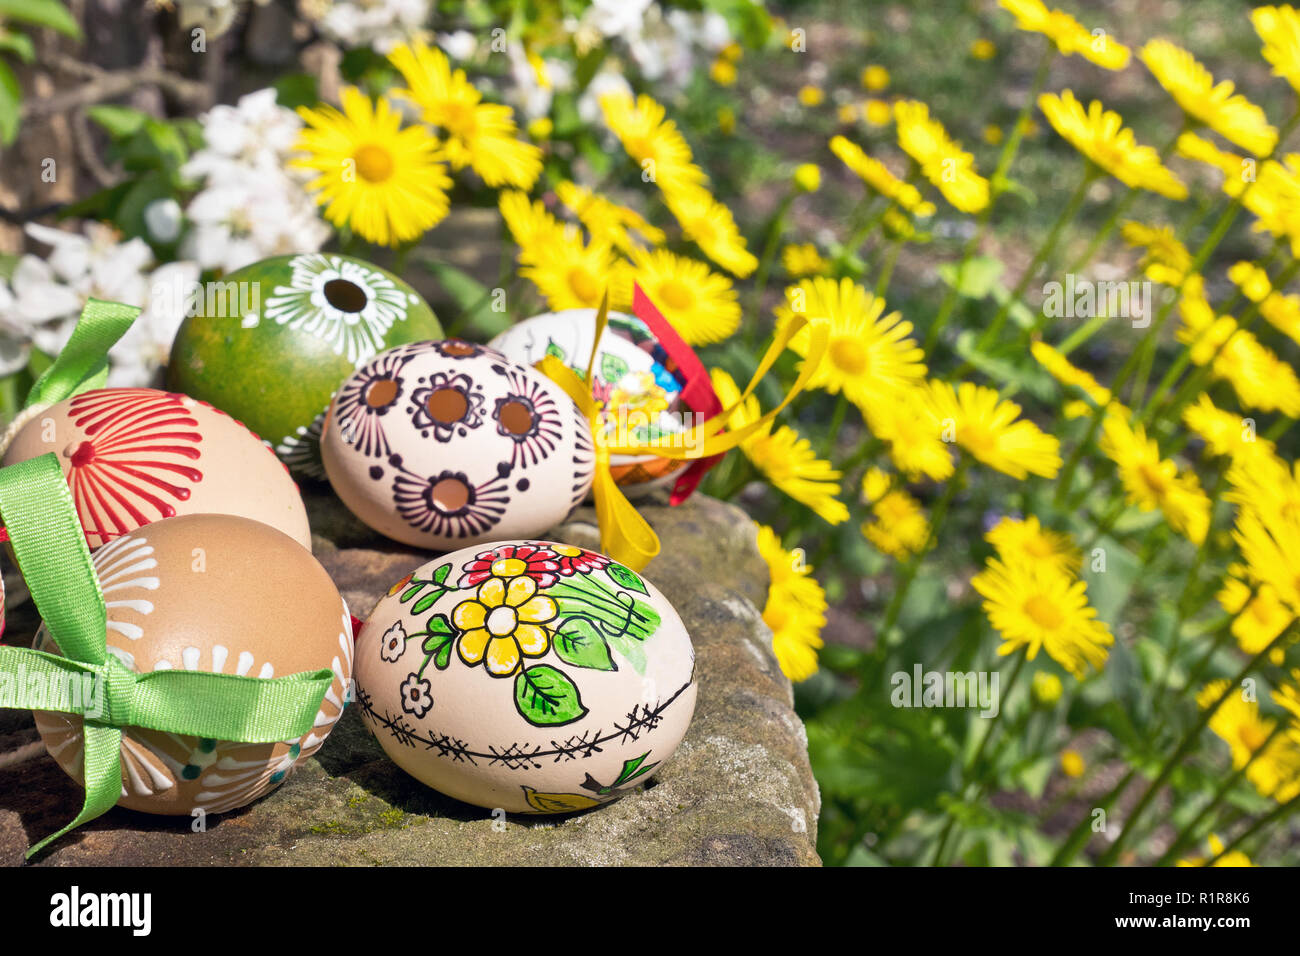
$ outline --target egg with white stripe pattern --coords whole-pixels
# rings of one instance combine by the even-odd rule
[[[311,729],[300,738],[271,744],[218,741],[140,728],[125,729],[121,744],[122,790],[118,805],[158,814],[224,813],[247,804],[278,786],[294,768],[321,746],[341,714],[352,671],[353,643],[349,610],[322,565],[293,539],[266,524],[235,516],[203,514],[164,519],[118,537],[95,552],[92,559],[106,604],[108,651],[136,672],[177,669],[269,678],[329,668],[334,676]],[[51,755],[75,781],[83,780],[83,723],[79,716],[37,711],[36,725]],[[44,624],[33,642],[36,649],[59,653]]]

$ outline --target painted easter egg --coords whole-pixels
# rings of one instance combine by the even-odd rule
[[[88,391],[55,404],[26,424],[13,439],[2,460],[5,466],[55,451],[68,483],[90,549],[151,522],[178,515],[208,513],[237,515],[270,524],[310,550],[310,531],[303,501],[287,469],[255,434],[226,414],[185,395],[144,388],[109,388]]]
[[[192,301],[174,342],[167,371],[168,387],[207,401],[244,422],[273,445],[277,454],[295,471],[323,478],[319,457],[319,434],[325,411],[336,388],[358,366],[382,350],[401,343],[442,336],[441,326],[430,308],[412,287],[387,271],[360,260],[334,253],[272,257],[231,273],[204,288],[205,301]]]
[[[291,538],[260,522],[226,515],[186,515],[150,524],[113,540],[93,554],[93,563],[106,599],[108,650],[135,672],[182,669],[267,678],[330,668],[335,676],[310,731],[300,739],[254,744],[211,740],[132,727],[122,733],[122,806],[158,814],[190,814],[196,807],[217,814],[243,806],[279,785],[296,765],[319,748],[341,714],[352,669],[353,642],[348,608],[322,566]],[[83,780],[82,718],[59,713],[36,712],[36,725],[51,755],[74,780]],[[38,650],[59,652],[43,625],[33,643]]]
[[[665,597],[635,572],[595,552],[554,542],[519,541],[457,551],[429,562],[393,585],[362,627],[357,645],[356,694],[363,718],[390,757],[407,772],[438,791],[466,802],[513,813],[558,813],[598,806],[642,782],[671,756],[685,734],[695,706],[694,651],[684,625]]]
[[[611,311],[592,368],[592,391],[601,409],[599,423],[611,444],[653,443],[664,435],[677,433],[694,423],[682,400],[684,377],[647,325],[637,317]],[[582,376],[586,373],[595,337],[596,309],[582,308],[541,314],[517,323],[494,338],[490,345],[521,364],[533,365],[548,354],[557,357]],[[611,473],[626,495],[637,496],[671,483],[686,462],[655,456],[613,455],[610,462]]]
[[[450,550],[477,543],[538,534],[564,520],[588,493],[596,464],[589,426],[567,394],[544,375],[483,346],[453,339],[409,344],[388,350],[363,365],[341,385],[328,413],[322,437],[322,458],[332,486],[349,509],[370,527],[397,541],[427,549]]]

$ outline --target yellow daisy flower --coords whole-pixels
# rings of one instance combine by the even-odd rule
[[[797,166],[792,176],[792,182],[798,191],[804,193],[812,193],[819,190],[821,183],[821,172],[820,167],[813,163],[804,163]]]
[[[1192,256],[1181,241],[1177,239],[1171,226],[1150,226],[1134,221],[1126,221],[1121,228],[1121,236],[1129,246],[1144,248],[1145,252],[1141,264],[1148,278],[1175,287],[1179,286],[1192,264]]]
[[[979,38],[972,42],[970,49],[970,55],[975,59],[983,61],[990,60],[996,55],[997,49],[995,44],[986,38]]]
[[[1137,143],[1132,130],[1125,127],[1119,114],[1105,109],[1100,102],[1094,99],[1086,111],[1070,90],[1065,90],[1060,96],[1045,93],[1039,96],[1038,104],[1056,131],[1090,161],[1128,186],[1152,191],[1171,199],[1181,200],[1187,197],[1187,187],[1161,162],[1158,152],[1151,147]]]
[[[846,277],[838,281],[822,277],[813,277],[786,288],[786,302],[776,310],[778,322],[784,324],[799,316],[829,323],[828,351],[807,385],[833,394],[842,393],[861,409],[868,409],[875,401],[883,401],[901,388],[919,383],[926,373],[923,350],[909,337],[913,327],[896,312],[882,316],[886,303]],[[791,349],[806,358],[811,334],[806,329],[792,339]]]
[[[1183,423],[1205,442],[1207,451],[1213,456],[1245,462],[1260,454],[1272,455],[1275,445],[1266,438],[1258,437],[1253,427],[1240,415],[1216,408],[1208,394],[1202,393],[1196,402],[1188,405],[1182,413]]]
[[[707,189],[695,186],[666,191],[664,197],[666,204],[681,227],[685,237],[695,243],[710,260],[742,279],[748,276],[757,268],[758,260],[748,249],[731,212],[725,205],[715,200]]]
[[[724,87],[733,85],[737,78],[737,69],[734,63],[727,59],[719,57],[711,65],[709,75],[712,80],[719,85]]]
[[[1102,424],[1101,452],[1116,463],[1127,500],[1145,512],[1159,508],[1173,529],[1198,545],[1204,541],[1209,527],[1211,502],[1202,490],[1194,473],[1179,474],[1177,466],[1172,460],[1161,460],[1157,443],[1147,437],[1143,426],[1131,427],[1121,414],[1107,414]]]
[[[1239,850],[1223,853],[1225,845],[1216,834],[1209,834],[1208,841],[1210,859],[1218,858],[1213,867],[1233,867],[1237,868],[1250,867],[1254,865],[1246,854]],[[1198,857],[1190,857],[1178,860],[1176,865],[1180,867],[1200,867],[1206,865],[1206,858]]]
[[[640,165],[643,177],[655,182],[663,189],[669,190],[704,184],[707,178],[701,169],[694,164],[692,151],[674,122],[666,117],[665,107],[643,93],[635,101],[626,92],[605,94],[599,101],[606,124],[620,141],[625,151]]]
[[[976,172],[973,157],[948,135],[942,124],[930,118],[928,106],[920,101],[898,101],[894,106],[898,145],[919,164],[922,172],[954,208],[967,213],[979,212],[988,205],[990,198],[989,181]]]
[[[790,244],[785,246],[782,251],[782,266],[788,274],[795,277],[809,276],[819,274],[828,268],[828,263],[821,256],[816,246],[810,243],[803,244]]]
[[[930,381],[929,399],[945,440],[953,440],[980,462],[1021,481],[1031,474],[1054,479],[1061,466],[1058,438],[1044,433],[1032,422],[1018,418],[1022,409],[1014,402],[1000,400],[996,390],[964,381],[956,390],[948,382]]]
[[[498,205],[508,229],[517,245],[526,248],[543,245],[561,237],[565,231],[564,226],[550,214],[541,200],[530,200],[525,193],[515,190],[502,190],[499,196]]]
[[[1048,37],[1062,54],[1068,56],[1076,53],[1093,63],[1106,69],[1121,70],[1127,66],[1131,55],[1129,49],[1104,33],[1095,36],[1069,14],[1059,10],[1047,8],[1040,0],[999,0],[1000,6],[1014,15],[1019,29],[1042,34]]]
[[[342,112],[328,105],[297,110],[306,124],[295,145],[302,156],[290,164],[319,174],[306,185],[318,204],[325,206],[324,217],[339,228],[346,226],[370,242],[394,246],[417,239],[445,217],[449,209],[447,191],[452,185],[438,148],[437,140],[419,125],[401,129],[401,116],[382,98],[376,105],[355,87],[346,87],[341,93]]]
[[[540,657],[549,651],[551,629],[545,626],[557,617],[557,606],[551,598],[537,594],[537,583],[528,577],[521,576],[508,579],[489,577],[479,587],[475,596],[458,603],[452,611],[452,621],[461,632],[457,645],[458,655],[468,666],[483,663],[486,670],[495,677],[508,677],[518,670],[522,657]]]
[[[1070,363],[1068,359],[1055,348],[1040,340],[1035,340],[1031,345],[1031,354],[1040,365],[1062,385],[1079,388],[1095,405],[1103,406],[1110,403],[1112,396],[1110,390],[1098,383],[1094,376]]]
[[[1031,685],[1031,691],[1034,698],[1040,705],[1049,707],[1055,705],[1059,700],[1063,692],[1062,680],[1056,674],[1045,671],[1036,671],[1033,677]]]
[[[734,333],[739,326],[741,315],[737,294],[730,279],[712,271],[703,263],[662,250],[634,250],[631,256],[635,280],[688,344],[699,345],[722,341]]]
[[[1081,754],[1074,750],[1067,749],[1060,755],[1060,764],[1063,772],[1068,778],[1076,779],[1082,776],[1086,769],[1086,764]]]
[[[869,65],[863,69],[861,76],[862,86],[869,91],[876,92],[886,89],[890,83],[890,73],[885,67],[878,65]]]
[[[901,488],[891,488],[891,478],[873,467],[864,475],[862,486],[862,498],[870,505],[872,518],[861,525],[861,533],[881,552],[902,561],[921,551],[927,544],[930,531],[924,511],[917,500]]]
[[[820,87],[813,85],[805,85],[798,90],[797,97],[800,104],[805,107],[812,108],[818,106],[824,101],[825,97],[824,91]]]
[[[887,126],[893,118],[893,110],[888,102],[874,98],[869,98],[862,103],[863,116],[868,124],[874,126]]]
[[[933,215],[935,211],[934,205],[924,200],[919,190],[914,186],[894,176],[882,162],[866,155],[860,147],[843,136],[837,135],[830,140],[830,149],[842,162],[870,188],[915,215],[925,217]]]
[[[954,471],[950,446],[941,439],[942,427],[928,399],[927,387],[923,384],[898,389],[897,393],[883,396],[863,410],[865,421],[873,434],[889,443],[890,458],[899,471],[914,480],[923,477],[938,481],[946,480]]]
[[[744,440],[740,446],[742,451],[775,488],[808,507],[830,524],[839,524],[849,518],[848,508],[838,499],[842,474],[827,461],[817,458],[808,441],[787,425],[773,431],[770,424]],[[758,398],[751,395],[739,406],[740,390],[729,374],[720,369],[712,369],[711,380],[715,391],[724,409],[734,409],[728,420],[729,428],[737,429],[754,422],[760,415]]]
[[[1263,511],[1252,508],[1239,511],[1233,534],[1253,579],[1272,588],[1278,599],[1294,612],[1300,612],[1300,518],[1274,509]]]
[[[609,243],[595,240],[585,242],[579,228],[571,225],[520,248],[520,275],[533,283],[553,311],[575,308],[598,308],[608,288],[611,309],[630,308],[632,297],[632,276],[626,262],[618,257]]]
[[[482,94],[471,84],[463,70],[452,70],[448,58],[440,49],[418,42],[416,45],[400,44],[389,55],[389,60],[404,78],[407,88],[397,92],[419,106],[424,121],[442,130],[446,134],[445,150],[453,168],[459,170],[469,165],[489,187],[513,186],[527,191],[531,189],[542,169],[541,151],[538,147],[519,138],[513,112],[509,106],[482,102]]]
[[[1278,292],[1272,292],[1260,304],[1260,313],[1275,328],[1300,344],[1300,297],[1294,294],[1284,295]]]
[[[1224,611],[1235,616],[1230,629],[1242,651],[1252,656],[1258,654],[1295,620],[1295,615],[1279,598],[1275,590],[1267,584],[1260,584],[1252,598],[1250,585],[1243,579],[1248,570],[1236,564],[1233,568],[1235,576],[1228,576],[1216,597]]]
[[[984,538],[996,548],[1003,561],[1009,564],[1041,562],[1070,577],[1077,577],[1082,564],[1082,554],[1069,534],[1044,528],[1036,516],[1031,515],[1023,520],[1004,515]]]
[[[1212,74],[1187,51],[1166,40],[1158,39],[1147,42],[1140,52],[1140,57],[1164,89],[1171,95],[1186,114],[1202,123],[1239,147],[1261,156],[1271,153],[1277,144],[1277,129],[1270,125],[1262,109],[1234,91],[1234,84],[1227,79],[1215,85]]]
[[[1300,747],[1283,733],[1268,741],[1276,721],[1260,716],[1258,702],[1247,698],[1243,690],[1235,689],[1223,700],[1209,720],[1208,728],[1228,744],[1234,770],[1249,765],[1245,775],[1262,795],[1284,802],[1300,792]],[[1228,680],[1215,680],[1204,686],[1195,698],[1202,709],[1210,707],[1229,686]]]
[[[1256,264],[1246,261],[1239,261],[1229,268],[1227,273],[1229,280],[1239,287],[1243,294],[1252,302],[1261,303],[1272,293],[1272,286],[1267,272]]]
[[[1253,26],[1263,42],[1262,55],[1273,68],[1273,74],[1286,79],[1300,93],[1300,13],[1288,4],[1281,6],[1262,6],[1254,9],[1250,15]]]
[[[1300,417],[1300,381],[1291,365],[1262,344],[1251,332],[1240,328],[1232,316],[1217,316],[1205,297],[1201,277],[1192,275],[1185,283],[1179,305],[1181,324],[1177,332],[1178,340],[1189,345],[1191,360],[1198,365],[1210,365],[1212,378],[1230,383],[1243,406],[1268,412],[1280,411],[1292,418]]]
[[[1082,681],[1089,665],[1098,670],[1104,666],[1113,637],[1105,623],[1097,619],[1097,611],[1088,604],[1085,582],[1067,576],[1045,564],[1030,562],[1010,564],[992,557],[984,569],[971,580],[972,587],[985,599],[982,606],[991,623],[1004,640],[997,652],[1004,657],[1024,646],[1028,660],[1033,660],[1041,648],[1068,672]]]
[[[1243,196],[1243,205],[1259,219],[1252,227],[1254,231],[1265,231],[1276,237],[1289,239],[1292,256],[1300,256],[1300,154],[1286,154],[1283,163],[1267,159],[1259,168],[1257,181]],[[1228,189],[1226,180],[1223,188]]]
[[[658,246],[666,239],[664,232],[651,224],[635,210],[618,204],[568,180],[559,182],[555,189],[558,199],[577,217],[593,238],[606,241],[626,254],[645,245]]]
[[[770,584],[763,614],[764,621],[773,632],[773,649],[783,673],[792,681],[799,682],[807,679],[818,669],[817,650],[825,645],[819,633],[825,625],[826,599],[824,590],[812,575],[812,568],[783,548],[778,537],[770,527],[760,525],[757,530],[758,548],[769,568]]]
[[[1183,132],[1177,139],[1175,151],[1181,157],[1208,165],[1218,170],[1223,174],[1222,189],[1229,197],[1235,198],[1242,193],[1249,181],[1248,176],[1255,164],[1253,160],[1221,149],[1213,143],[1193,133]]]

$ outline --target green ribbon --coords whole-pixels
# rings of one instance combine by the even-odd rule
[[[0,706],[75,714],[83,717],[85,802],[76,819],[27,851],[29,858],[58,837],[113,808],[121,795],[121,737],[123,728],[136,727],[217,740],[267,744],[299,738],[310,730],[334,675],[329,668],[271,679],[180,670],[134,673],[106,649],[106,607],[69,490],[56,454],[50,453],[0,469],[0,515],[33,600],[62,656],[27,648],[0,646]],[[58,401],[101,382],[107,367],[105,352],[130,325],[139,309],[91,299],[67,347],[36,384],[28,401]]]
[[[107,353],[126,331],[141,312],[141,308],[93,298],[89,298],[68,342],[55,360],[35,382],[26,399],[25,406],[38,404],[49,405],[63,400],[81,391],[102,387],[107,380],[108,368]]]

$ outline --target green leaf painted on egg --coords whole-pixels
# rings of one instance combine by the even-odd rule
[[[581,701],[577,687],[565,673],[550,665],[540,664],[521,670],[516,678],[514,691],[517,710],[530,723],[540,726],[555,726],[570,723],[586,715],[588,711]]]

